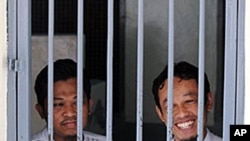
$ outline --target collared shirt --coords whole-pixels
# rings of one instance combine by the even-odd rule
[[[222,138],[214,134],[207,129],[207,134],[204,140],[205,141],[222,141]]]
[[[205,138],[204,141],[222,141],[222,138],[218,136],[213,133],[208,129],[207,128],[207,133]],[[174,139],[172,140],[174,141]]]
[[[106,141],[106,137],[105,136],[94,133],[87,131],[83,131],[84,135],[84,141]],[[48,141],[48,131],[47,127],[44,127],[42,130],[32,135],[32,141]]]

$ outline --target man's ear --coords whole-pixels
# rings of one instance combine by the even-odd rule
[[[212,110],[213,106],[213,96],[212,92],[210,92],[208,93],[207,106],[207,110],[208,112]]]
[[[165,122],[166,122],[161,110],[157,105],[155,105],[155,109],[158,116],[163,123],[166,124]]]
[[[88,104],[89,107],[89,111],[91,111],[92,105],[93,107],[94,101],[91,99],[89,99],[88,102],[89,106]]]
[[[41,105],[40,104],[36,104],[35,107],[37,111],[43,120],[44,118],[45,120],[45,114],[43,109]]]

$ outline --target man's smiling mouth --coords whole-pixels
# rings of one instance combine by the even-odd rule
[[[179,123],[177,123],[176,126],[182,129],[187,129],[191,127],[192,127],[192,126],[194,122],[194,120],[188,120],[190,121]]]

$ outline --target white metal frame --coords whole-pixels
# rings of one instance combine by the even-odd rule
[[[31,59],[30,54],[31,22],[31,2],[28,0],[8,0],[8,27],[9,31],[8,54],[9,65],[8,82],[8,141],[25,141],[30,140],[30,88],[31,84],[30,77],[30,70]],[[244,32],[245,0],[226,0],[226,15],[225,58],[224,103],[223,139],[224,141],[229,140],[229,125],[234,124],[242,124],[244,111],[244,88],[245,84],[244,71]],[[107,107],[106,136],[108,141],[112,141],[113,111],[113,103],[112,99],[113,95],[113,45],[113,16],[114,4],[113,0],[108,0],[108,20],[107,59]],[[136,141],[142,141],[143,117],[143,48],[143,27],[143,0],[138,0],[138,50],[137,62],[138,66],[137,71],[137,133]],[[199,40],[199,93],[203,95],[204,73],[204,62],[205,16],[205,0],[200,0]],[[84,1],[78,0],[78,22],[77,43],[78,53],[77,58],[78,62],[78,84],[83,83],[81,70],[84,66],[84,40],[83,17],[83,7]],[[173,88],[173,84],[174,44],[174,0],[169,0],[169,15],[168,60],[169,68],[168,72],[169,80],[169,88]],[[54,15],[53,11],[54,5],[54,0],[49,0],[49,48],[49,81],[48,88],[53,91],[53,49],[54,23]],[[168,108],[169,118],[168,116],[167,140],[171,141],[172,113],[172,101],[170,100]],[[82,141],[81,108],[78,108],[78,128],[77,130],[78,140]],[[202,134],[203,113],[202,108],[199,110],[198,129],[198,134]],[[49,125],[50,140],[53,140],[53,115],[49,113]],[[82,86],[78,85],[78,107],[81,107],[82,93]],[[53,98],[50,90],[49,99],[49,111],[53,112]],[[204,96],[199,94],[199,106],[204,107]],[[172,89],[168,89],[168,100],[173,98]],[[200,141],[202,136],[198,136]]]
[[[225,26],[226,30],[225,37],[225,64],[224,87],[224,97],[223,130],[223,140],[229,140],[229,126],[235,124],[243,124],[244,106],[244,87],[245,83],[244,72],[245,65],[244,60],[244,26],[245,0],[226,0],[226,24]]]
[[[23,0],[21,1],[13,0],[8,2],[8,25],[9,29],[8,34],[9,34],[8,45],[8,66],[9,64],[8,80],[8,135],[7,139],[10,141],[25,141],[30,140],[30,95],[31,78],[29,74],[30,74],[31,70],[30,66],[31,62],[30,48],[31,28],[31,4],[29,0]]]

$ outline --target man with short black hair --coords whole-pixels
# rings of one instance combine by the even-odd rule
[[[173,141],[191,141],[196,140],[197,136],[198,114],[198,68],[186,62],[181,62],[174,64],[173,93],[173,124],[172,128],[173,134]],[[167,97],[168,89],[168,67],[167,65],[157,78],[154,79],[153,84],[152,90],[154,98],[156,105],[155,107],[157,114],[164,124],[167,126],[167,117],[168,101]],[[208,79],[206,73],[204,75],[204,105],[203,134],[203,141],[222,141],[222,139],[218,136],[209,131],[207,127],[207,118],[209,111],[211,111],[213,103],[213,96],[211,90],[210,92],[210,87]]]
[[[53,136],[55,141],[77,141],[77,63],[70,59],[60,59],[54,62],[54,93],[53,97],[54,103],[53,108],[54,106],[53,113]],[[41,71],[38,75],[35,82],[35,91],[37,96],[37,100],[36,109],[43,120],[44,118],[47,123],[48,121],[48,66],[47,66],[41,70]],[[90,95],[91,91],[91,87],[90,82],[85,70],[83,70],[84,79],[83,80],[83,85],[84,90],[83,94],[82,115],[83,113],[82,120],[82,124],[84,128],[87,123],[89,112],[90,114],[90,109],[93,103]],[[46,125],[41,131],[36,133],[32,135],[32,141],[48,141],[48,130]],[[98,141],[102,141],[106,140],[104,136],[95,134],[90,132],[84,131],[84,135],[85,141],[95,138]]]

